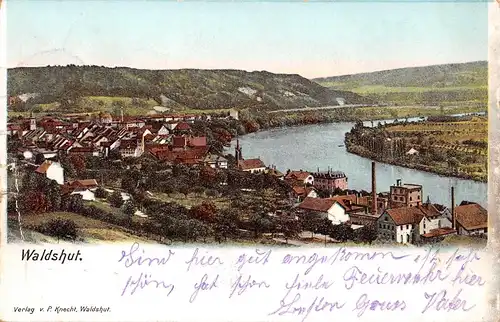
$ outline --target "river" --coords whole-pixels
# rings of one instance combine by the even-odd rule
[[[339,147],[344,144],[344,135],[353,127],[354,123],[335,123],[279,128],[253,133],[240,137],[243,158],[255,158],[260,157],[267,166],[275,165],[277,169],[285,173],[287,169],[313,171],[319,170],[323,171],[329,169],[343,171],[348,176],[348,184],[350,189],[371,191],[371,160],[347,152],[345,146]],[[470,180],[441,176],[431,173],[377,162],[376,168],[377,192],[389,191],[389,186],[395,184],[397,179],[402,179],[402,183],[413,183],[423,185],[423,199],[430,197],[431,202],[451,206],[451,187],[455,186],[455,200],[457,204],[464,200],[477,202],[483,206],[487,207],[487,184]],[[411,118],[407,121],[417,121],[419,118]],[[370,126],[371,122],[365,122],[366,126]],[[234,150],[234,141],[232,146]]]

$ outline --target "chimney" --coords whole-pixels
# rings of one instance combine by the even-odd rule
[[[451,216],[452,228],[455,229],[456,229],[455,212],[455,201],[454,188],[452,185],[451,190]]]
[[[401,186],[401,179],[397,179],[396,185],[399,186]]]
[[[376,173],[375,166],[376,166],[375,162],[372,162],[372,172],[371,170],[372,178],[372,215],[377,215],[377,202],[376,183]]]

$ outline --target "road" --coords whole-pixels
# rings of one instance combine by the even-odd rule
[[[279,110],[269,111],[266,113],[274,113],[287,112],[306,111],[323,110],[327,110],[343,108],[356,107],[367,107],[372,106],[374,105],[360,104],[349,104],[351,105],[346,104],[346,105],[327,106],[315,107],[309,107],[301,108],[289,109]]]

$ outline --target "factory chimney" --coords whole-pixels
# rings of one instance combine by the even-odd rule
[[[372,162],[372,169],[371,173],[372,177],[372,215],[376,216],[377,214],[377,201],[376,182],[376,177],[375,162]]]

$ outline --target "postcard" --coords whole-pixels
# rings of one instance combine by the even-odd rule
[[[20,0],[1,2],[2,113],[0,150],[2,181],[0,321],[278,321],[495,321],[500,311],[498,288],[498,245],[500,113],[500,4],[493,2],[429,2],[216,1],[42,1]]]

